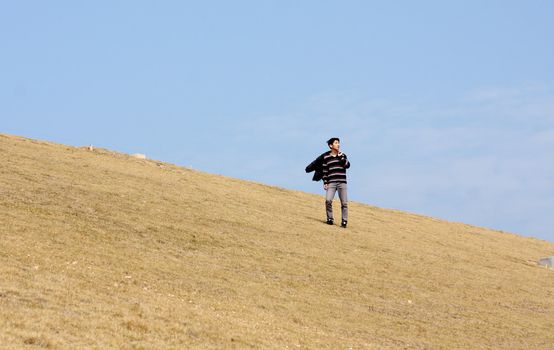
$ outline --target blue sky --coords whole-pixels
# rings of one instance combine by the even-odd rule
[[[352,200],[382,207],[398,209],[554,241],[554,66],[554,2],[550,1],[343,1],[91,1],[4,1],[0,3],[0,132],[80,146],[89,144],[129,153],[141,152],[153,158],[206,171],[279,186],[322,194],[321,183],[313,183],[303,168],[326,148],[325,139],[338,135],[353,165],[349,173],[349,193]]]

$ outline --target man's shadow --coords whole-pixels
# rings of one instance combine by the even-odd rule
[[[304,217],[310,221],[312,221],[320,223],[327,225],[327,224],[326,220],[322,220],[322,219],[310,216],[306,216]]]

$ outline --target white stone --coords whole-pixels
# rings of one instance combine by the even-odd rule
[[[542,266],[551,267],[549,268],[554,268],[554,256],[550,256],[552,257],[544,257],[539,259],[538,264]]]
[[[134,154],[131,155],[131,156],[138,159],[146,159],[146,156],[144,154],[136,153]]]

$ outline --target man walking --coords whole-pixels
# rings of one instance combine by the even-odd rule
[[[347,188],[346,169],[350,168],[350,163],[346,155],[340,151],[340,142],[339,138],[332,138],[327,141],[330,151],[324,153],[322,161],[322,170],[323,174],[324,188],[326,191],[326,206],[327,224],[332,225],[334,224],[333,210],[332,206],[336,191],[338,191],[339,198],[341,202],[341,212],[342,216],[341,227],[346,228],[348,220],[348,203]]]

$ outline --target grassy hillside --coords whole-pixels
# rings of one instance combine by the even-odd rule
[[[0,348],[77,348],[168,349],[193,348],[334,349],[552,349],[554,345],[554,271],[536,265],[538,257],[554,255],[554,244],[511,234],[351,202],[349,229],[325,225],[323,197],[204,173],[156,161],[138,159],[105,150],[90,150],[0,134]]]

